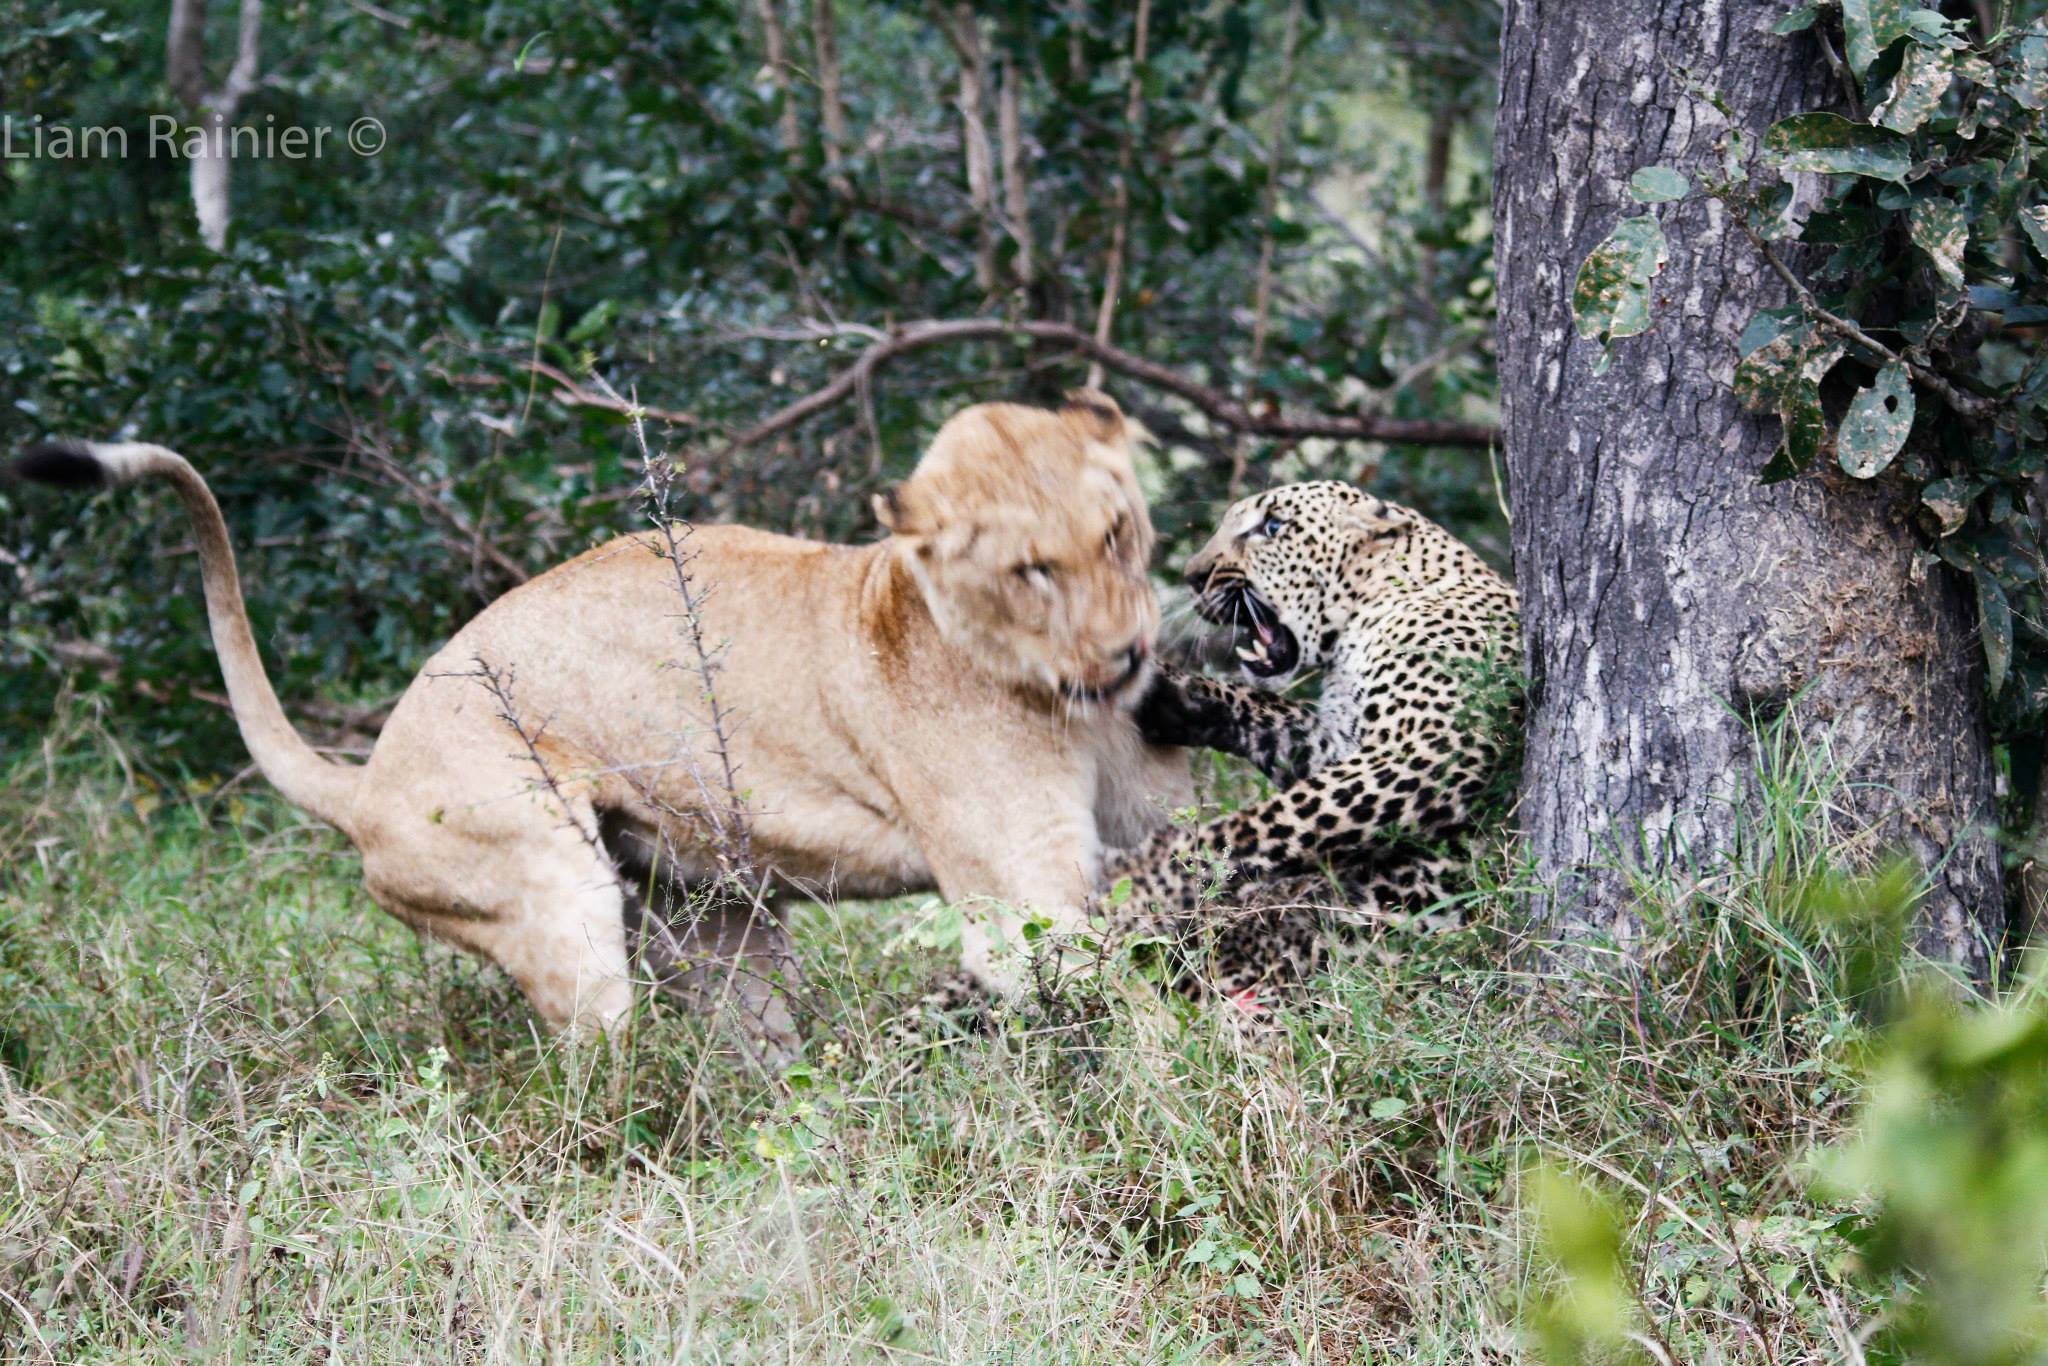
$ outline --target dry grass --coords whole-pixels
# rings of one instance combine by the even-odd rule
[[[516,992],[489,970],[424,945],[369,904],[345,846],[264,797],[154,793],[127,776],[112,741],[74,723],[15,765],[0,824],[0,1360],[1072,1362],[1506,1360],[1522,1355],[1513,1320],[1535,1276],[1514,1209],[1516,1174],[1537,1154],[1598,1174],[1629,1202],[1631,1260],[1665,1337],[1687,1360],[1832,1360],[1831,1335],[1866,1312],[1842,1277],[1834,1211],[1813,1205],[1787,1166],[1840,1123],[1857,1023],[1824,972],[1771,913],[1768,877],[1729,876],[1661,931],[1652,973],[1553,977],[1511,966],[1516,944],[1489,928],[1387,944],[1339,972],[1256,1046],[1211,1013],[1118,1004],[1086,1023],[961,1041],[926,1059],[883,1044],[883,1026],[934,965],[909,934],[917,903],[804,910],[796,941],[837,1028],[814,1028],[805,1063],[773,1081],[740,1069],[694,1021],[651,1007],[623,1048],[571,1053],[537,1036]]]

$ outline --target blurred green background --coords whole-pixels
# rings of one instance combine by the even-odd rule
[[[1126,241],[1112,343],[1263,412],[1493,418],[1489,155],[1497,6],[1152,0],[1139,62],[1136,5],[1099,0],[943,6],[895,0],[562,8],[535,3],[263,5],[257,81],[232,118],[242,129],[331,128],[320,158],[236,158],[225,250],[201,244],[183,160],[151,154],[152,120],[192,120],[168,76],[162,7],[0,5],[0,84],[16,154],[59,127],[126,129],[127,157],[9,156],[0,182],[9,246],[0,256],[0,449],[48,435],[153,439],[193,458],[219,493],[242,555],[251,611],[280,691],[314,729],[396,694],[426,651],[520,576],[639,523],[637,449],[619,414],[584,402],[603,380],[678,420],[652,423],[650,438],[690,467],[681,514],[832,538],[872,537],[867,494],[906,471],[944,415],[984,398],[1050,399],[1087,378],[1087,362],[1057,345],[978,342],[916,350],[881,369],[867,392],[765,442],[721,454],[727,439],[845,370],[869,340],[815,333],[933,318],[1051,319],[1093,329],[1120,216]],[[164,496],[77,501],[0,488],[0,750],[34,742],[60,689],[99,693],[144,762],[228,772],[244,763],[217,689],[185,523]],[[1151,482],[1168,575],[1237,488],[1290,476],[1354,477],[1419,506],[1503,559],[1495,475],[1487,450],[1237,438],[1180,400],[1112,373],[1106,386],[1163,439]],[[216,2],[205,21],[207,89],[227,81],[239,16]],[[382,151],[355,155],[343,133],[364,116],[382,124]]]

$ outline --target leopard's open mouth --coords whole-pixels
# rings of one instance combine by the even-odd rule
[[[1211,621],[1235,627],[1234,653],[1247,673],[1264,680],[1290,674],[1300,661],[1297,637],[1282,623],[1277,612],[1247,583],[1237,579],[1225,585],[1210,584],[1210,590],[1202,595],[1198,610]]]

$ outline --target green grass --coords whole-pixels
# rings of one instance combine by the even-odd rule
[[[822,1361],[1063,1362],[1509,1360],[1525,1355],[1517,1310],[1552,1284],[1516,1210],[1519,1180],[1535,1158],[1590,1176],[1616,1197],[1633,1287],[1683,1361],[1827,1361],[1874,1308],[1857,1290],[1837,1208],[1816,1204],[1799,1176],[1804,1153],[1839,1134],[1858,1091],[1850,1063],[1864,1034],[1831,972],[1779,915],[1771,870],[1733,871],[1653,926],[1641,971],[1562,973],[1504,932],[1507,889],[1484,895],[1470,929],[1430,939],[1392,933],[1249,1042],[1216,1012],[1155,1004],[1143,983],[1087,1023],[962,1041],[925,1060],[883,1043],[883,1027],[938,961],[909,935],[919,903],[808,909],[797,918],[800,954],[830,1020],[811,1022],[805,1063],[777,1080],[747,1072],[694,1020],[651,1006],[623,1047],[572,1052],[539,1035],[515,990],[492,970],[423,943],[368,902],[346,844],[263,795],[154,792],[130,776],[111,738],[71,724],[13,765],[0,818],[0,1359],[31,1361]]]

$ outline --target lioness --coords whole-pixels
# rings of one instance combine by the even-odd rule
[[[987,909],[965,939],[961,965],[986,988],[1008,994],[1018,985],[996,950],[1027,906],[1066,929],[1078,924],[1104,848],[1136,844],[1193,795],[1184,752],[1145,745],[1125,710],[1144,678],[1159,617],[1145,567],[1155,539],[1130,460],[1131,431],[1111,400],[1083,390],[1057,412],[1005,404],[980,404],[947,421],[909,479],[874,502],[888,538],[866,546],[827,545],[730,525],[690,531],[684,557],[728,732],[721,756],[700,673],[688,669],[676,569],[657,534],[628,535],[572,559],[498,599],[434,654],[403,696],[362,768],[318,756],[284,716],[252,639],[225,524],[204,479],[178,454],[149,444],[46,443],[15,462],[18,475],[51,484],[93,488],[161,476],[179,492],[196,533],[212,634],[238,727],[259,768],[286,798],[343,831],[360,851],[370,896],[399,919],[501,965],[551,1027],[615,1025],[631,1006],[624,874],[640,877],[650,850],[677,850],[685,882],[715,867],[707,830],[730,813],[715,776],[729,758],[747,802],[753,859],[786,885],[870,898],[929,888]],[[759,961],[744,923],[698,926],[702,950]],[[532,753],[479,678],[510,679]],[[785,1009],[774,999],[759,1012],[778,1047],[793,1042]],[[743,989],[766,997],[762,976],[745,973]]]

